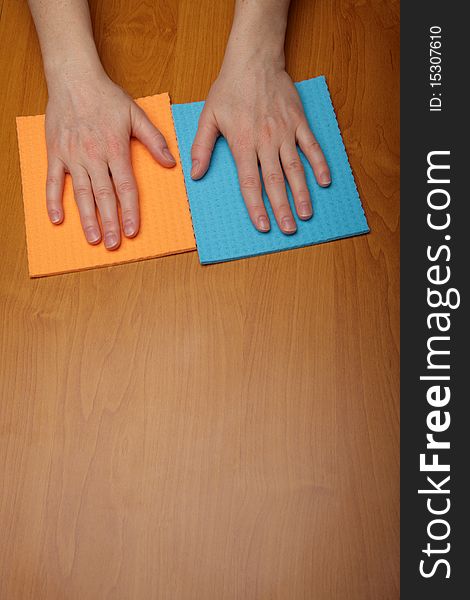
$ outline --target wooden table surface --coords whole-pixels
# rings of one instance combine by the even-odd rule
[[[399,489],[398,471],[399,310],[399,2],[395,1],[305,0],[292,3],[287,44],[288,69],[295,81],[325,73],[372,232],[366,236],[225,264],[201,267],[195,253],[35,280],[28,277],[15,115],[44,113],[47,98],[36,34],[24,0],[0,0],[1,153],[0,370],[0,599],[5,600],[105,599],[222,600],[373,600],[398,599]],[[169,90],[174,103],[204,99],[219,69],[231,23],[233,1],[155,0],[93,0],[91,6],[98,49],[109,75],[136,97]]]

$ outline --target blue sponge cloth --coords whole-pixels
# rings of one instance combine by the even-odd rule
[[[268,199],[263,189],[264,200],[271,223],[271,230],[267,233],[259,233],[251,223],[240,191],[235,163],[226,140],[220,136],[215,146],[209,170],[201,180],[193,181],[190,176],[191,166],[191,148],[197,129],[198,121],[204,102],[172,105],[172,109],[200,262],[204,264],[220,262],[300,247],[365,233],[369,230],[337,122],[325,78],[317,77],[296,84],[309,123],[326,157],[332,176],[332,184],[327,188],[321,188],[316,182],[311,168],[303,154],[298,150],[305,169],[307,184],[311,194],[314,210],[314,217],[308,221],[301,221],[296,215],[291,193],[288,188],[288,195],[297,224],[297,232],[289,236],[282,233],[277,225]]]

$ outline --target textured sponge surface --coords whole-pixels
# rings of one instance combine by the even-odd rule
[[[204,264],[226,261],[305,246],[365,233],[369,230],[339,129],[325,78],[318,77],[296,84],[309,123],[326,156],[332,175],[332,185],[323,189],[316,183],[312,170],[303,154],[299,151],[305,169],[307,182],[313,200],[314,216],[310,221],[301,221],[295,214],[291,193],[288,188],[289,199],[296,219],[298,231],[289,237],[281,233],[276,223],[267,196],[263,190],[264,199],[271,222],[271,231],[267,233],[257,232],[251,223],[241,195],[235,163],[227,143],[222,137],[217,140],[209,170],[202,180],[194,181],[190,178],[191,162],[190,150],[197,130],[198,121],[204,102],[172,105],[174,120],[200,261]]]
[[[138,186],[141,221],[139,234],[133,240],[123,237],[120,249],[110,252],[102,244],[91,246],[86,241],[81,227],[78,210],[75,203],[70,176],[66,177],[64,193],[64,222],[58,226],[50,223],[46,209],[45,186],[47,172],[47,155],[44,128],[44,115],[29,117],[17,117],[17,123],[27,240],[29,271],[31,276],[41,276],[133,261],[187,251],[196,248],[180,161],[174,168],[166,169],[157,163],[142,144],[136,140],[131,141],[132,162]],[[178,150],[168,94],[165,93],[136,100],[163,134],[174,157],[178,157]]]

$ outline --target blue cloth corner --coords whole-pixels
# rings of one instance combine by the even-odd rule
[[[257,232],[250,220],[240,192],[235,163],[227,143],[221,136],[216,143],[209,170],[202,180],[194,181],[190,178],[191,162],[191,148],[197,129],[198,121],[204,102],[172,105],[172,109],[200,262],[204,264],[220,262],[296,248],[366,233],[369,229],[346,153],[324,76],[296,83],[310,126],[322,148],[330,167],[333,182],[329,188],[321,188],[316,182],[311,169],[303,154],[299,151],[305,169],[307,184],[311,193],[314,210],[314,217],[308,221],[300,221],[296,215],[289,188],[288,193],[298,229],[294,235],[286,236],[278,229],[268,198],[263,190],[263,196],[271,224],[271,231],[267,233]]]

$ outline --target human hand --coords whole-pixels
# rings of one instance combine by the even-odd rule
[[[106,249],[115,250],[120,246],[121,236],[117,200],[120,205],[123,234],[130,238],[138,234],[139,226],[138,191],[131,164],[130,149],[130,139],[133,135],[146,146],[156,161],[165,167],[172,167],[176,164],[163,136],[131,98],[104,74],[91,78],[75,78],[71,81],[61,81],[49,89],[49,100],[46,113],[46,137],[48,156],[48,170],[46,188],[47,208],[50,219],[54,224],[60,224],[64,218],[62,199],[65,173],[71,173],[74,193],[84,234],[89,244],[98,244],[103,236]],[[98,208],[103,231],[100,230],[96,212]]]
[[[265,188],[277,222],[282,232],[286,234],[296,233],[296,226],[287,197],[284,173],[289,183],[298,215],[303,221],[311,218],[313,214],[311,199],[306,183],[305,174],[296,146],[298,144],[310,163],[318,183],[325,188],[331,183],[330,172],[322,151],[307,122],[298,93],[282,62],[277,62],[263,56],[251,57],[246,62],[230,55],[226,58],[219,76],[212,86],[199,121],[199,125],[192,149],[192,168],[191,175],[195,180],[203,177],[209,167],[211,156],[217,137],[221,134],[226,138],[236,162],[241,191],[253,225],[262,233],[270,230],[270,222],[264,205],[258,166],[259,161]]]

